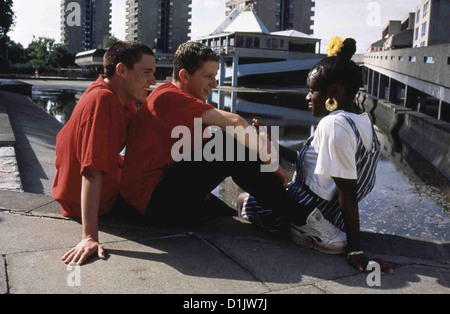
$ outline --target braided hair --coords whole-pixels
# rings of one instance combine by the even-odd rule
[[[352,104],[355,97],[363,83],[361,68],[356,63],[351,60],[356,51],[356,40],[349,38],[343,42],[343,46],[340,52],[335,56],[328,57],[322,60],[310,70],[309,76],[314,73],[317,80],[318,87],[321,92],[326,93],[327,89],[334,84],[340,82],[346,87],[346,103]]]

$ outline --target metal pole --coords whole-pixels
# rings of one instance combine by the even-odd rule
[[[438,120],[441,120],[442,106],[443,102],[441,98],[439,101],[438,117]]]
[[[232,68],[233,66],[232,83],[232,87],[237,87],[238,85],[238,74],[239,62],[239,58],[237,56],[233,56],[233,63]]]
[[[222,55],[219,65],[219,86],[224,86],[225,74],[226,70],[225,65],[225,61],[223,56]]]
[[[404,107],[407,107],[408,93],[408,85],[405,85],[405,89],[404,102]]]

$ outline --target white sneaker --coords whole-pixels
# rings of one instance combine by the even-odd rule
[[[342,254],[346,252],[347,242],[346,234],[344,233],[335,226],[325,219],[319,210],[315,209],[307,219],[307,224],[300,227],[291,224],[291,238],[294,243],[307,247],[312,248],[327,254]]]

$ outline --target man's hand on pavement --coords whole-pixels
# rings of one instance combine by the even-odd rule
[[[75,263],[81,265],[91,256],[97,252],[99,258],[105,260],[105,256],[104,249],[99,243],[91,238],[86,238],[81,241],[77,246],[68,252],[62,257],[62,261],[68,264]]]

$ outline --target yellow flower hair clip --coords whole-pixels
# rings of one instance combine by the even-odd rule
[[[336,56],[341,50],[344,45],[343,42],[345,41],[339,36],[334,36],[336,37],[332,38],[327,48],[328,56]]]

